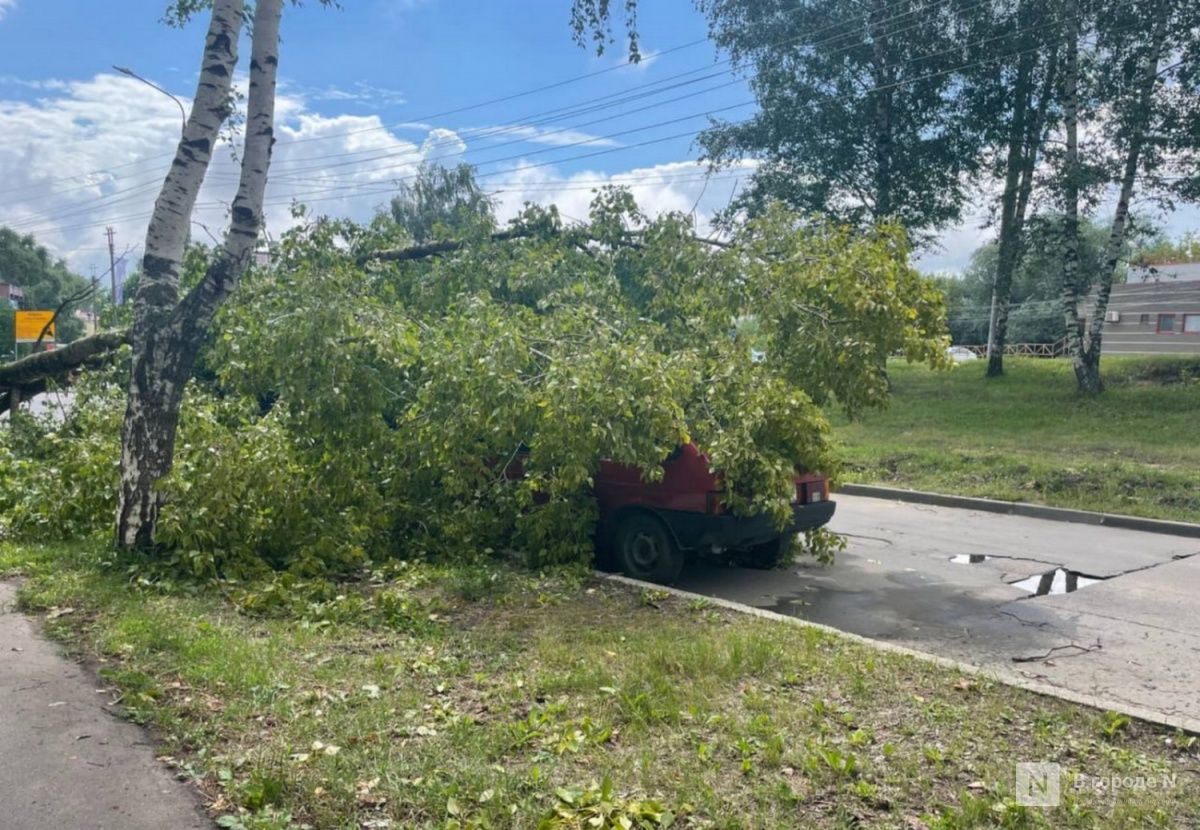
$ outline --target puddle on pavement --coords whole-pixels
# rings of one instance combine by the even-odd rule
[[[977,564],[982,563],[991,558],[990,556],[979,554],[959,554],[948,558],[950,562],[958,564]]]
[[[1035,596],[1056,595],[1069,593],[1104,580],[1100,578],[1090,577],[1062,568],[1057,568],[1010,584],[1029,592]]]

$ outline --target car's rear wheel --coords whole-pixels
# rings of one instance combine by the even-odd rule
[[[617,562],[624,573],[632,578],[662,583],[674,582],[682,571],[685,557],[663,523],[653,516],[636,512],[621,519],[614,535],[614,552]]]

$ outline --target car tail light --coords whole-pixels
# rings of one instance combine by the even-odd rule
[[[706,513],[710,515],[719,515],[723,513],[723,506],[720,499],[720,492],[709,492],[706,495]]]
[[[814,504],[828,500],[828,486],[827,479],[821,478],[814,478],[797,482],[797,501],[801,504]]]

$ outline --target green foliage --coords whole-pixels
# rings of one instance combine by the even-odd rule
[[[613,39],[610,25],[613,0],[573,0],[570,24],[574,38],[581,46],[592,43],[598,55],[603,54],[605,48]],[[629,61],[636,63],[640,60],[639,43],[636,17],[638,0],[624,0],[625,25],[628,41]]]
[[[63,419],[54,413],[39,417],[19,412],[10,425],[0,426],[0,539],[35,539],[46,542],[86,537],[106,531],[115,513],[118,472],[120,414],[124,405],[119,390],[104,377],[95,377],[77,386],[70,416]]]
[[[1156,265],[1200,262],[1200,236],[1193,232],[1183,233],[1178,239],[1173,239],[1161,233],[1155,233],[1138,245],[1134,253],[1134,260],[1137,264],[1152,267]]]
[[[25,297],[23,308],[54,310],[66,298],[87,287],[86,280],[70,271],[62,260],[57,260],[31,236],[20,234],[6,227],[0,227],[0,281],[22,287]],[[13,311],[7,302],[0,302],[0,355],[9,356],[13,347]],[[57,322],[57,337],[60,342],[70,342],[83,334],[83,324],[72,315],[75,309],[66,309]]]
[[[305,575],[348,570],[365,562],[365,546],[379,511],[375,489],[358,487],[355,476],[330,475],[340,464],[336,457],[325,462],[306,456],[282,421],[282,412],[273,411],[261,418],[246,417],[245,406],[193,393],[186,402],[175,468],[161,485],[167,504],[160,519],[159,540],[186,571],[202,577],[238,571],[239,563],[260,561],[272,569],[290,568]],[[325,488],[327,481],[354,489],[332,496]],[[337,499],[338,511],[324,507],[331,498]]]
[[[1062,217],[1058,215],[1034,216],[1027,224],[1022,258],[1013,277],[1007,340],[1012,343],[1032,342],[1053,343],[1064,337],[1063,313],[1061,308],[1062,276]],[[953,342],[960,344],[986,344],[998,255],[998,243],[989,242],[976,249],[968,266],[960,277],[939,277],[938,282],[947,295],[949,329]],[[1090,283],[1102,269],[1103,253],[1109,230],[1101,223],[1083,217],[1079,227],[1079,276]],[[1081,287],[1083,295],[1089,290],[1086,285]]]
[[[675,824],[676,818],[689,812],[691,808],[685,804],[674,811],[657,801],[632,799],[616,794],[610,780],[606,779],[601,783],[582,788],[558,788],[555,792],[555,805],[550,813],[537,823],[538,830],[630,830],[650,830],[654,828],[668,828]]]
[[[494,224],[492,199],[477,183],[471,166],[463,162],[453,169],[425,161],[420,167],[413,181],[401,183],[399,194],[392,199],[390,205],[390,218],[408,233],[412,240],[418,243],[459,238],[473,231],[477,233],[491,231]]]
[[[308,578],[360,568],[368,558],[439,556],[466,561],[513,554],[532,566],[589,560],[596,507],[588,492],[602,458],[638,466],[649,480],[662,475],[662,461],[682,443],[695,441],[724,475],[725,503],[736,513],[790,519],[796,467],[837,473],[825,409],[857,413],[886,402],[885,362],[892,353],[938,365],[943,351],[941,295],[909,266],[904,235],[891,226],[861,233],[772,210],[737,229],[727,244],[713,246],[695,238],[687,216],[642,216],[626,191],[599,193],[585,227],[563,229],[554,211],[531,208],[516,220],[519,240],[493,242],[491,219],[458,226],[465,243],[459,250],[424,260],[370,263],[369,251],[406,242],[410,233],[386,216],[367,226],[323,220],[308,222],[284,237],[274,269],[251,272],[219,317],[184,406],[173,473],[160,484],[165,497],[158,535],[168,561],[190,574],[246,577],[270,568]],[[77,524],[103,529],[111,516],[111,486],[98,489]],[[116,410],[110,405],[104,423],[85,427],[103,446],[107,475],[115,464]],[[186,270],[203,270],[203,252],[193,251]],[[811,551],[826,557],[834,548],[818,539]],[[67,421],[89,418],[99,417],[91,405]]]
[[[865,5],[834,0],[697,0],[697,5],[708,18],[712,38],[749,76],[759,111],[744,120],[716,124],[699,136],[706,157],[719,164],[736,163],[749,157],[761,160],[749,186],[733,206],[756,215],[776,200],[804,213],[813,212],[865,227],[883,219],[899,219],[915,235],[954,220],[967,197],[970,174],[981,166],[980,145],[962,98],[961,78],[963,19],[969,9],[916,2],[891,2]]]

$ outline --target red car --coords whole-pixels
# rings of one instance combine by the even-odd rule
[[[781,531],[766,516],[742,517],[725,513],[720,498],[722,487],[721,474],[711,471],[707,457],[693,443],[682,446],[664,462],[664,476],[660,482],[646,483],[637,467],[602,460],[593,488],[601,513],[596,539],[601,562],[607,560],[631,577],[668,584],[678,578],[688,554],[724,552],[739,553],[749,564],[761,567],[773,567],[797,532],[823,527],[832,518],[836,505],[829,499],[828,478],[813,473],[796,476],[796,497],[793,503],[793,523]]]

